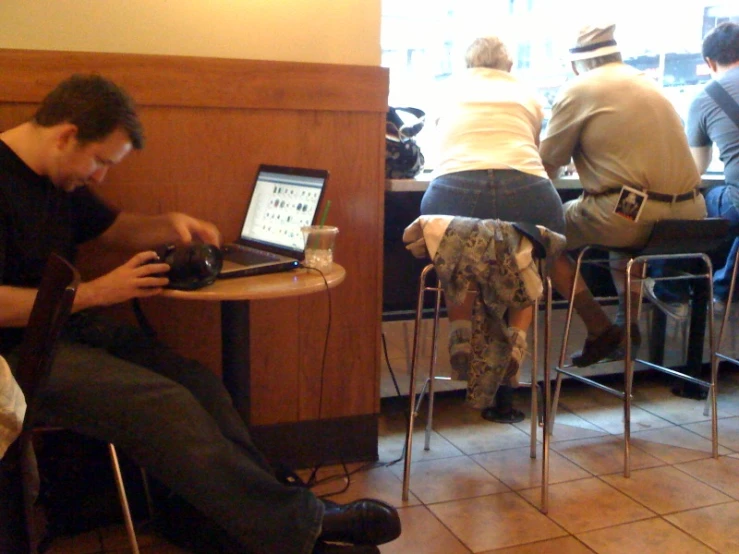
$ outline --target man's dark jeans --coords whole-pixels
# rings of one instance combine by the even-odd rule
[[[729,253],[722,266],[714,271],[714,297],[725,302],[728,298],[730,284],[736,256],[739,246],[739,185],[733,184],[728,184],[712,188],[705,195],[708,217],[718,217],[728,220],[731,224],[731,233],[734,238]]]
[[[73,316],[60,346],[45,395],[41,399],[39,418],[47,424],[60,426],[116,445],[157,479],[223,528],[249,552],[306,554],[311,552],[321,527],[324,506],[308,489],[283,485],[276,479],[270,466],[252,442],[247,429],[218,377],[195,361],[185,359],[133,326],[115,323],[85,312]]]

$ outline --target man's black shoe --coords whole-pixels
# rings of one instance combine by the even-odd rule
[[[573,354],[572,359],[573,365],[580,367],[587,367],[607,358],[615,352],[622,343],[624,336],[622,328],[617,325],[612,325],[599,336],[592,340],[586,339],[584,346],[581,352]]]
[[[381,501],[372,499],[362,499],[342,505],[331,502],[324,502],[325,510],[322,525],[322,530],[319,540],[327,542],[343,542],[358,545],[377,545],[389,542],[397,538],[401,532],[401,523],[397,512],[395,508]]]
[[[636,359],[642,342],[641,335],[638,325],[632,323],[631,328],[631,340],[632,344],[631,355],[631,360]],[[620,346],[609,355],[602,360],[604,361],[615,361],[624,360],[626,348],[625,326],[621,326],[624,337]]]
[[[326,543],[322,541],[318,541],[314,547],[313,554],[379,554],[380,550],[374,545],[350,545]]]

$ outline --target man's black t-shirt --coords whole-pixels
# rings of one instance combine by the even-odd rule
[[[68,193],[54,186],[50,180],[35,173],[4,143],[0,141],[0,284],[23,287],[36,287],[40,282],[47,259],[52,252],[57,254],[74,263],[78,245],[101,234],[112,225],[118,213],[105,204],[85,186]],[[0,332],[0,353],[4,353],[17,344],[20,337],[20,329],[2,328]]]

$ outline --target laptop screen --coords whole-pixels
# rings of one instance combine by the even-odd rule
[[[301,230],[302,226],[314,224],[318,207],[328,174],[327,171],[262,165],[259,170],[254,188],[240,236],[242,241],[250,242],[255,241],[261,244],[302,253],[304,249],[304,241]]]

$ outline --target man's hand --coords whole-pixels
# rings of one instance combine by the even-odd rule
[[[220,246],[222,242],[220,233],[215,225],[209,222],[195,218],[181,212],[173,212],[152,216],[126,212],[121,212],[111,226],[100,238],[103,244],[116,248],[122,248],[133,252],[146,250],[165,244],[189,244],[197,240],[216,246]]]
[[[112,271],[94,280],[80,284],[73,307],[75,312],[89,307],[114,305],[135,298],[147,297],[159,294],[170,281],[165,275],[171,267],[167,264],[157,262],[157,254],[152,251],[145,251],[137,254],[128,261]]]
[[[197,219],[183,213],[173,212],[168,214],[172,225],[179,237],[179,242],[185,244],[189,244],[196,239],[206,244],[210,244],[216,246],[220,246],[222,241],[220,233],[215,225],[209,222]]]

